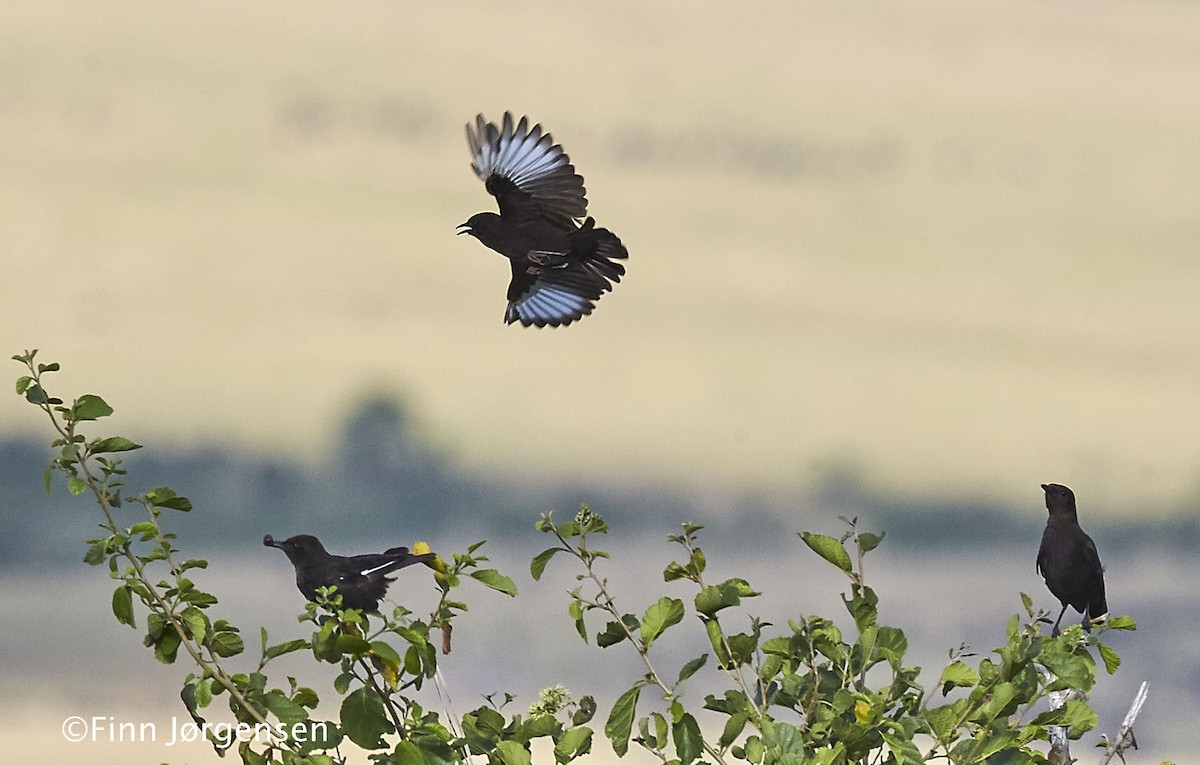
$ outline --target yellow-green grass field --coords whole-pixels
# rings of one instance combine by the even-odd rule
[[[803,492],[831,464],[854,463],[875,487],[910,496],[990,496],[1040,507],[1039,481],[1068,482],[1095,513],[1194,512],[1200,452],[1200,98],[1200,7],[1186,3],[963,3],[698,5],[690,3],[520,4],[151,3],[4,3],[0,39],[0,343],[6,355],[34,345],[65,365],[61,393],[102,392],[119,411],[118,431],[145,443],[222,439],[320,461],[333,425],[362,390],[393,387],[411,398],[433,436],[474,466],[536,480],[549,474]],[[501,325],[507,264],[453,227],[493,203],[471,172],[461,126],[479,110],[496,119],[507,108],[544,122],[586,177],[592,212],[630,247],[629,276],[580,325],[542,332]],[[4,432],[31,432],[34,414],[12,397],[0,409]]]

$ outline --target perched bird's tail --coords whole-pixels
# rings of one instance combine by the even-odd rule
[[[382,577],[404,567],[433,560],[437,556],[433,553],[415,554],[411,553],[407,547],[395,547],[387,550],[380,557],[387,561],[373,568],[369,573],[379,577]],[[363,572],[365,576],[368,572]]]
[[[1088,605],[1087,612],[1088,621],[1092,624],[1099,624],[1104,622],[1108,616],[1108,607],[1106,601],[1106,597],[1102,584],[1099,596],[1090,601]]]
[[[624,265],[613,260],[628,259],[628,252],[617,236],[605,228],[596,228],[594,218],[588,217],[579,229],[569,234],[572,256],[588,271],[610,282],[618,283],[625,272]]]

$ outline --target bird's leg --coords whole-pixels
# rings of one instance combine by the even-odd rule
[[[1092,630],[1092,622],[1089,615],[1087,608],[1085,608],[1082,619],[1081,624],[1082,628],[1086,633],[1090,633]]]
[[[1059,625],[1068,606],[1064,604],[1060,613],[1053,626],[1051,636],[1054,637],[1058,637],[1060,633]]]

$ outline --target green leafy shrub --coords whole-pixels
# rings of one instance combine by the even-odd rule
[[[574,519],[559,524],[547,513],[535,525],[555,543],[531,560],[530,575],[541,580],[555,556],[573,560],[579,585],[569,592],[568,611],[583,642],[603,649],[625,647],[638,654],[646,672],[612,703],[602,729],[616,755],[625,757],[633,743],[668,765],[741,762],[775,765],[915,765],[933,761],[1027,765],[1053,762],[1045,744],[1055,732],[1076,740],[1096,726],[1096,715],[1083,696],[1095,685],[1097,656],[1110,674],[1119,668],[1120,658],[1100,639],[1107,631],[1136,628],[1129,617],[1114,617],[1090,636],[1074,626],[1055,639],[1041,633],[1048,621],[1022,593],[1023,612],[1008,620],[1004,643],[976,662],[965,648],[953,652],[933,687],[918,683],[920,668],[905,664],[908,643],[902,628],[878,624],[878,597],[865,580],[863,560],[884,538],[858,529],[854,518],[840,537],[804,532],[803,543],[850,580],[843,601],[854,627],[848,635],[825,616],[800,616],[778,631],[746,610],[759,593],[742,577],[710,582],[696,524],[668,538],[682,553],[662,571],[668,591],[640,615],[622,611],[601,570],[611,555],[593,544],[609,528],[601,516],[583,505]],[[14,358],[29,371],[17,380],[16,392],[47,415],[55,433],[53,459],[43,478],[48,492],[55,472],[65,474],[70,494],[90,494],[101,511],[103,535],[87,541],[84,562],[106,567],[117,584],[110,605],[117,621],[139,630],[158,662],[174,663],[182,650],[196,668],[184,679],[181,702],[220,755],[235,747],[243,763],[333,764],[346,761],[341,750],[356,746],[377,763],[444,765],[482,756],[495,765],[531,764],[531,742],[547,738],[557,763],[565,764],[592,751],[597,704],[591,695],[574,700],[562,687],[548,688],[526,714],[506,714],[510,694],[449,721],[421,705],[417,692],[438,673],[439,645],[448,650],[453,623],[468,605],[451,597],[466,578],[515,598],[514,580],[483,564],[480,541],[435,567],[441,597],[429,615],[420,619],[402,605],[383,615],[342,608],[336,588],[323,589],[299,618],[309,634],[274,643],[260,627],[257,663],[251,671],[229,671],[226,660],[246,660],[242,630],[216,615],[217,598],[201,589],[192,578],[208,561],[181,556],[166,522],[172,512],[191,512],[191,502],[167,486],[124,497],[126,474],[119,455],[142,447],[121,436],[87,438],[79,429],[114,412],[99,395],[81,395],[68,405],[45,390],[43,378],[60,365],[37,363],[31,350]],[[330,669],[330,690],[341,699],[336,720],[314,720],[320,694],[290,678],[271,680],[270,661],[302,650]],[[668,629],[700,629],[710,650],[694,657],[664,656],[659,639]],[[703,674],[724,687],[696,702],[686,690]],[[1039,712],[1043,699],[1070,689],[1078,696]],[[272,734],[245,740],[227,734],[238,725]],[[219,724],[209,724],[214,700],[224,695],[227,710]],[[665,712],[645,710],[644,693],[657,695]],[[1122,737],[1105,751],[1122,752]]]

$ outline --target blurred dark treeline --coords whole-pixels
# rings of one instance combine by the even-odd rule
[[[532,538],[535,518],[550,509],[560,518],[570,517],[581,501],[589,504],[624,533],[662,536],[677,531],[681,522],[699,522],[722,534],[729,544],[751,551],[802,529],[839,533],[838,514],[862,517],[865,527],[885,531],[889,538],[911,550],[940,550],[1011,545],[1026,552],[1039,539],[1044,514],[968,497],[917,502],[890,497],[870,488],[868,480],[846,467],[831,472],[809,496],[791,498],[743,493],[716,495],[648,485],[603,485],[560,477],[533,485],[527,476],[508,478],[465,467],[423,439],[409,409],[394,397],[376,396],[363,400],[348,417],[324,461],[314,466],[211,445],[182,449],[153,446],[126,454],[127,496],[165,485],[190,498],[196,510],[171,518],[168,527],[186,541],[185,555],[202,556],[260,545],[263,534],[316,533],[334,552],[352,552],[361,546],[407,544],[422,538],[443,549],[461,550],[474,541]],[[85,539],[98,535],[98,514],[89,496],[69,497],[62,475],[54,475],[51,494],[44,492],[43,474],[52,452],[47,443],[31,438],[0,438],[0,566],[44,566],[81,559]],[[1122,549],[1193,550],[1200,544],[1200,518],[1177,514],[1175,519],[1144,517],[1136,523],[1106,523],[1094,518],[1085,523],[1102,549],[1119,537]],[[127,526],[140,520],[141,508],[127,505],[119,518]],[[1036,486],[1031,504],[1041,505]]]

